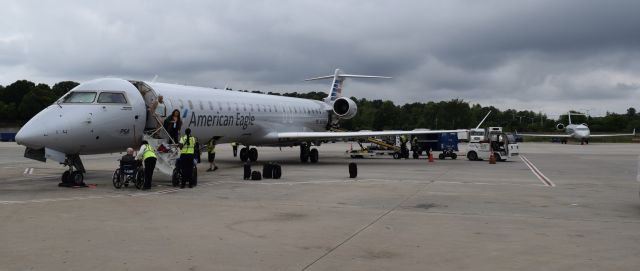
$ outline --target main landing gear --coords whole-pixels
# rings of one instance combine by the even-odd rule
[[[240,151],[240,160],[243,162],[247,162],[248,160],[252,162],[253,162],[257,161],[258,157],[258,150],[255,148],[251,148],[248,146],[243,148]]]
[[[80,155],[74,154],[76,155],[67,155],[63,164],[65,166],[70,168],[62,174],[61,179],[60,187],[86,186],[84,182],[84,173],[86,172],[79,156]]]
[[[301,144],[300,147],[300,159],[302,163],[306,163],[309,161],[312,163],[317,163],[319,159],[319,153],[317,149],[315,148],[310,148],[311,144],[307,143],[308,144]]]
[[[589,141],[586,139],[582,139],[581,141],[581,145],[588,144],[589,144]]]

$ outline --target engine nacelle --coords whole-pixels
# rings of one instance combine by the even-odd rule
[[[341,98],[336,99],[333,104],[333,111],[339,118],[344,119],[350,119],[354,117],[356,115],[357,111],[357,107],[356,103],[352,100],[344,97],[339,97]]]
[[[564,130],[565,126],[564,124],[560,123],[559,122],[556,126],[557,129],[560,130]]]

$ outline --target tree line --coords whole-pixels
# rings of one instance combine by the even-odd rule
[[[392,101],[376,99],[372,100],[361,98],[351,97],[356,103],[358,107],[358,113],[354,118],[341,121],[341,128],[349,130],[385,130],[390,129],[409,130],[418,128],[435,129],[458,129],[475,127],[484,116],[491,110],[491,114],[482,127],[495,126],[501,126],[507,131],[536,132],[551,131],[555,129],[557,123],[568,124],[568,119],[566,115],[560,116],[557,121],[540,112],[513,109],[501,110],[493,106],[482,106],[478,104],[472,104],[460,99],[454,99],[447,101],[433,101],[396,105]],[[19,80],[7,86],[0,85],[0,108],[1,124],[8,125],[21,125],[43,109],[54,102],[79,83],[71,81],[63,81],[55,84],[51,87],[44,83],[37,84],[27,80]],[[640,115],[633,107],[627,109],[626,114],[607,113],[604,117],[596,117],[577,115],[572,115],[572,123],[586,123],[593,132],[629,132],[636,128],[640,128]],[[241,90],[238,91],[320,100],[326,97],[326,92],[310,92],[306,93],[290,92],[284,93]]]

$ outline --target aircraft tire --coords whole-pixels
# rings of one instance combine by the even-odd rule
[[[61,182],[65,184],[71,183],[70,182],[70,178],[71,172],[67,170],[68,171],[63,172],[62,176],[61,177]]]
[[[318,150],[314,148],[315,149],[311,149],[309,154],[310,162],[313,163],[317,163],[319,159],[319,154]]]
[[[242,148],[239,155],[242,162],[246,162],[248,159],[248,148]]]
[[[393,156],[394,159],[400,159],[400,154],[398,153],[394,153]]]
[[[70,176],[70,180],[74,185],[79,186],[83,186],[84,184],[83,180],[84,178],[83,173],[79,171],[73,171]]]
[[[446,158],[444,154],[442,153],[440,153],[438,157],[440,160],[444,160]]]
[[[251,162],[256,162],[258,159],[258,150],[255,148],[251,148],[250,150],[249,148],[248,154],[247,152],[248,157]]]

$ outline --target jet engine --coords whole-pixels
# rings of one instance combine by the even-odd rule
[[[564,124],[560,123],[559,122],[556,126],[557,129],[560,130],[564,130],[565,126]]]
[[[333,111],[339,118],[344,119],[350,119],[354,117],[356,115],[357,111],[357,107],[356,103],[352,100],[344,97],[339,97],[341,98],[336,99],[333,104]]]

